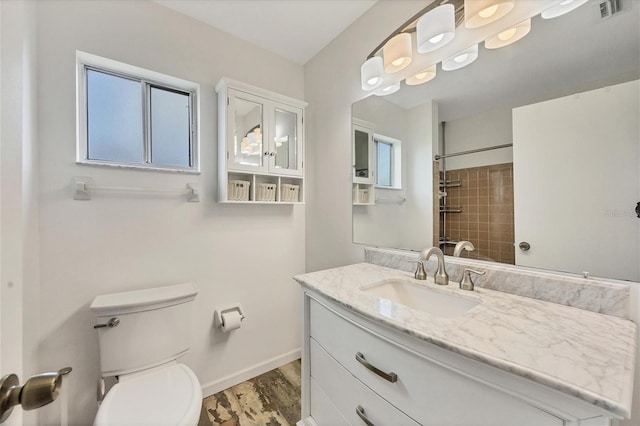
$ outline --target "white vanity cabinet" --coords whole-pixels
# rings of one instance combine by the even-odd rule
[[[215,88],[218,94],[219,162],[219,185],[218,198],[220,202],[273,203],[304,203],[304,110],[307,104],[301,101],[226,78],[223,78]]]
[[[367,425],[430,425],[435,426],[458,425],[547,426],[610,425],[604,410],[550,388],[462,356],[376,323],[336,304],[309,290],[305,290],[304,300],[305,340],[303,348],[303,392],[302,425],[334,425],[338,424]]]

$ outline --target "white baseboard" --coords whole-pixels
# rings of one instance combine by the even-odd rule
[[[267,372],[297,359],[301,357],[301,349],[297,349],[292,351],[265,361],[220,379],[202,385],[203,398],[209,396],[238,384],[252,378]]]

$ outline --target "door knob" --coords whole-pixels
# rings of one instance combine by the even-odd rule
[[[523,251],[528,251],[531,247],[529,243],[527,242],[520,242],[519,244],[519,248]]]
[[[4,422],[10,415],[14,406],[20,404],[24,410],[30,410],[38,408],[53,402],[58,396],[61,390],[63,376],[67,375],[72,371],[71,367],[67,367],[55,372],[48,372],[39,374],[31,377],[26,381],[24,385],[20,386],[18,376],[14,374],[10,374],[5,376],[0,379],[0,423]]]

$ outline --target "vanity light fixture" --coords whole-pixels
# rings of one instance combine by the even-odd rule
[[[435,50],[449,43],[455,37],[455,7],[450,3],[439,6],[423,15],[417,22],[416,26],[417,42],[417,51],[420,53],[427,53]]]
[[[476,44],[442,61],[442,69],[445,71],[450,71],[459,69],[468,65],[477,59],[478,55],[478,45]]]
[[[373,56],[373,57],[364,62],[361,68],[361,81],[362,89],[366,91],[375,89],[379,87],[383,84],[384,81],[383,58],[378,56]]]
[[[496,21],[503,17],[513,9],[514,5],[514,0],[464,0],[465,22],[465,28],[478,28]]]
[[[394,82],[396,83],[391,83],[383,85],[383,86],[375,91],[374,94],[378,96],[384,96],[389,95],[396,92],[400,89],[400,82]]]
[[[551,19],[565,14],[572,11],[581,6],[587,2],[587,0],[563,0],[554,6],[546,10],[541,13],[541,17],[544,19]]]
[[[435,64],[413,75],[407,77],[405,81],[407,85],[416,85],[428,82],[429,81],[436,77],[436,66]]]
[[[531,20],[530,18],[510,28],[506,29],[495,35],[485,40],[485,48],[490,49],[497,49],[511,44],[521,39],[529,33],[531,29]]]
[[[411,63],[412,57],[412,52],[411,33],[400,33],[389,40],[383,47],[383,54],[384,72],[388,74],[392,74],[400,71],[405,68]]]

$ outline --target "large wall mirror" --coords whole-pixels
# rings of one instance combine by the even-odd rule
[[[481,44],[478,60],[464,68],[446,72],[439,63],[435,80],[416,86],[402,85],[401,91],[382,97],[372,95],[352,105],[352,115],[360,148],[371,150],[370,165],[361,166],[374,176],[365,180],[354,175],[353,242],[369,245],[414,250],[437,244],[450,256],[459,241],[471,241],[474,251],[462,250],[460,255],[481,260],[640,282],[640,219],[635,209],[640,200],[640,1],[621,0],[622,11],[603,20],[597,3],[591,1],[570,13],[552,20],[533,17],[531,33],[511,46],[489,51]],[[396,174],[401,185],[381,185],[375,178],[379,160],[392,167],[383,174]],[[386,139],[397,141],[398,155],[391,161],[394,151],[380,142]]]

